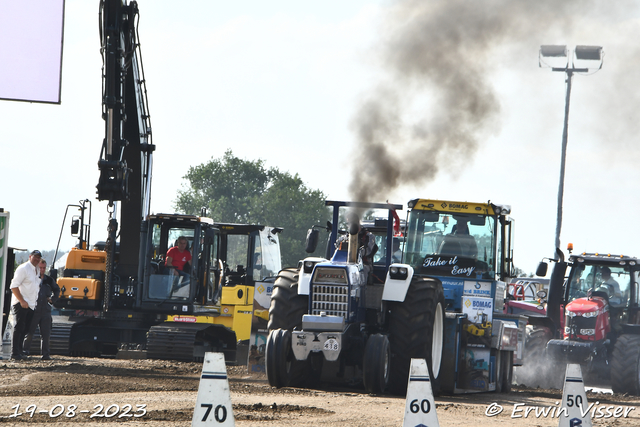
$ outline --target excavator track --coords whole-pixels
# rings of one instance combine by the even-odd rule
[[[193,324],[180,324],[169,322],[151,327],[147,336],[147,358],[155,359],[203,362],[204,352],[224,352],[226,362],[233,365],[236,361],[236,337],[234,332],[221,325],[199,323]]]
[[[52,327],[50,342],[50,346],[51,354],[68,356],[70,347],[70,338],[72,329],[76,322],[62,322],[54,321]]]

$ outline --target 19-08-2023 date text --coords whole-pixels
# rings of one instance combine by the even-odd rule
[[[16,418],[27,414],[31,418],[36,414],[45,414],[52,418],[63,416],[68,418],[72,418],[80,414],[86,414],[91,418],[126,418],[133,417],[137,418],[142,417],[147,413],[146,408],[147,404],[135,404],[137,405],[126,404],[121,407],[115,403],[105,407],[103,404],[96,404],[91,410],[87,409],[78,409],[77,405],[73,404],[65,406],[61,404],[57,404],[50,408],[39,408],[34,404],[29,405],[25,408],[24,412],[20,412],[20,403],[11,407],[14,411],[8,418]]]

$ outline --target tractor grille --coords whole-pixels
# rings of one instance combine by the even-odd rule
[[[595,340],[596,323],[597,317],[587,318],[580,316],[571,317],[567,315],[565,322],[565,337],[572,339],[583,339],[591,341]]]
[[[319,316],[322,311],[328,315],[342,316],[344,319],[348,319],[349,300],[348,291],[348,286],[342,285],[336,285],[314,284],[312,288],[312,309],[311,314]]]

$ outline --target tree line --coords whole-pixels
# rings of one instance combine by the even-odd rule
[[[283,267],[297,265],[298,261],[308,255],[304,251],[307,230],[313,225],[326,223],[330,218],[328,210],[325,206],[325,195],[321,190],[308,188],[298,174],[292,175],[275,167],[267,167],[263,160],[248,160],[237,158],[229,148],[220,159],[213,158],[205,163],[191,167],[183,178],[188,182],[184,189],[179,190],[174,207],[179,213],[199,215],[204,207],[207,211],[207,216],[217,222],[245,224],[257,224],[284,228],[279,237]]]

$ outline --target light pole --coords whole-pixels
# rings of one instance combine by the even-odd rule
[[[601,69],[603,61],[603,54],[602,47],[598,46],[576,46],[574,50],[575,61],[571,53],[565,45],[541,45],[539,53],[539,66],[552,68],[550,70],[566,73],[566,91],[564,124],[562,140],[561,161],[558,195],[557,220],[555,240],[555,251],[561,258],[560,241],[560,235],[562,223],[562,215],[566,153],[568,134],[568,124],[572,78],[574,73],[587,73],[592,70],[597,70]],[[575,62],[580,62],[580,65],[596,64],[592,66],[576,68]]]

